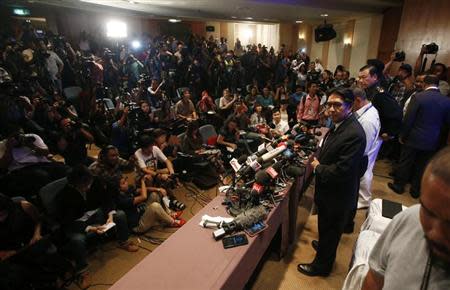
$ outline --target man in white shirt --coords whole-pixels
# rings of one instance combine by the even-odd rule
[[[371,252],[369,260],[370,269],[362,286],[362,290],[370,290],[419,289],[450,289],[450,226],[450,212],[448,208],[450,201],[450,151],[448,147],[438,153],[429,163],[422,178],[420,205],[415,205],[395,216],[393,220],[381,235]]]
[[[39,189],[43,186],[52,181],[61,178],[65,176],[67,168],[64,164],[50,161],[47,157],[49,153],[47,146],[39,136],[35,134],[23,134],[15,132],[10,137],[0,142],[0,168],[7,169],[8,173],[2,180],[2,191],[8,195],[12,196],[19,195],[26,196],[38,193]]]
[[[273,116],[272,114],[274,128],[272,129],[271,130],[272,135],[275,137],[277,137],[285,134],[289,129],[289,125],[286,121],[281,119],[281,114],[279,109],[274,109],[273,112]]]
[[[368,159],[368,163],[366,171],[360,181],[358,204],[357,208],[367,208],[371,200],[371,185],[373,177],[373,169],[376,159],[379,150],[382,142],[379,136],[380,129],[381,127],[379,115],[377,110],[367,98],[365,91],[359,88],[355,88],[353,92],[355,96],[355,101],[353,106],[353,110],[356,118],[363,128],[366,136],[366,146],[364,154]]]
[[[149,175],[153,178],[148,182],[147,186],[153,186],[161,183],[168,180],[170,176],[174,174],[173,164],[155,144],[155,141],[153,137],[148,135],[143,135],[140,140],[140,149],[137,150],[134,155],[136,159],[137,163],[137,173],[136,180],[140,180],[144,175]],[[163,189],[158,186],[157,193],[161,196],[162,200],[167,208],[169,208],[170,200],[167,194],[167,191]],[[163,169],[158,169],[158,162],[164,163],[167,167]]]

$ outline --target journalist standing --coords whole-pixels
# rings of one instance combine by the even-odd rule
[[[360,88],[354,88],[353,92],[355,96],[355,101],[353,107],[354,115],[363,128],[366,136],[366,146],[364,154],[367,158],[368,163],[366,171],[360,181],[359,196],[357,206],[358,209],[368,207],[370,203],[372,194],[371,193],[371,188],[373,176],[373,169],[382,141],[378,138],[381,127],[379,115],[377,110],[367,98],[365,91]]]
[[[315,158],[312,164],[316,177],[315,186],[315,201],[318,211],[318,223],[319,241],[313,244],[317,251],[314,261],[309,264],[299,264],[297,268],[299,272],[309,276],[328,276],[332,269],[341,235],[354,207],[360,178],[363,170],[363,157],[366,145],[366,139],[364,131],[352,112],[354,96],[350,89],[337,89],[331,93],[326,104],[328,113],[332,120],[334,125],[325,137],[319,153],[318,159]]]
[[[415,198],[419,197],[420,193],[420,180],[426,165],[431,158],[438,149],[441,133],[445,124],[450,124],[449,116],[450,112],[450,102],[447,97],[441,94],[439,90],[439,78],[434,75],[427,75],[424,79],[425,90],[413,96],[408,106],[403,122],[402,130],[399,137],[399,141],[402,145],[400,157],[397,167],[394,171],[394,183],[387,183],[390,189],[399,194],[403,193],[406,183],[411,182],[410,195]]]

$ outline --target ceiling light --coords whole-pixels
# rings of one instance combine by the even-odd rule
[[[174,23],[178,23],[182,21],[179,19],[168,19],[169,22]]]
[[[245,19],[249,20],[253,20],[253,18],[251,17],[246,17]]]
[[[319,15],[322,17],[328,17],[328,14],[326,13]]]
[[[127,25],[125,22],[113,20],[114,21],[109,21],[106,25],[106,33],[107,37],[116,38],[122,38],[127,37]]]
[[[301,20],[298,20],[294,22],[298,23],[303,23],[303,21]]]
[[[237,19],[237,17],[235,16],[231,16],[232,19]]]
[[[131,4],[136,4],[136,2],[131,0],[127,1]]]

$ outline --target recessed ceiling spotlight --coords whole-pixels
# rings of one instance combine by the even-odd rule
[[[174,23],[178,23],[182,21],[179,19],[168,19],[169,22]]]
[[[253,20],[253,18],[251,17],[246,17],[245,19],[249,20]]]
[[[328,14],[326,13],[319,15],[322,17],[328,17]]]
[[[127,1],[131,4],[136,4],[136,2],[131,0]]]
[[[294,22],[298,23],[303,23],[303,21],[301,20],[298,20]]]
[[[235,16],[231,16],[232,19],[237,19],[237,17]]]

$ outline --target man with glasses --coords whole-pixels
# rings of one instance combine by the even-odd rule
[[[297,268],[299,272],[309,276],[328,276],[332,269],[341,235],[354,207],[360,178],[364,169],[362,164],[366,141],[364,130],[352,113],[352,107],[354,100],[353,92],[348,89],[337,89],[331,93],[326,104],[328,113],[333,122],[333,126],[325,137],[318,156],[311,163],[316,176],[315,187],[315,201],[318,211],[318,223],[319,241],[313,241],[313,246],[317,252],[314,261],[309,264],[299,264]]]

